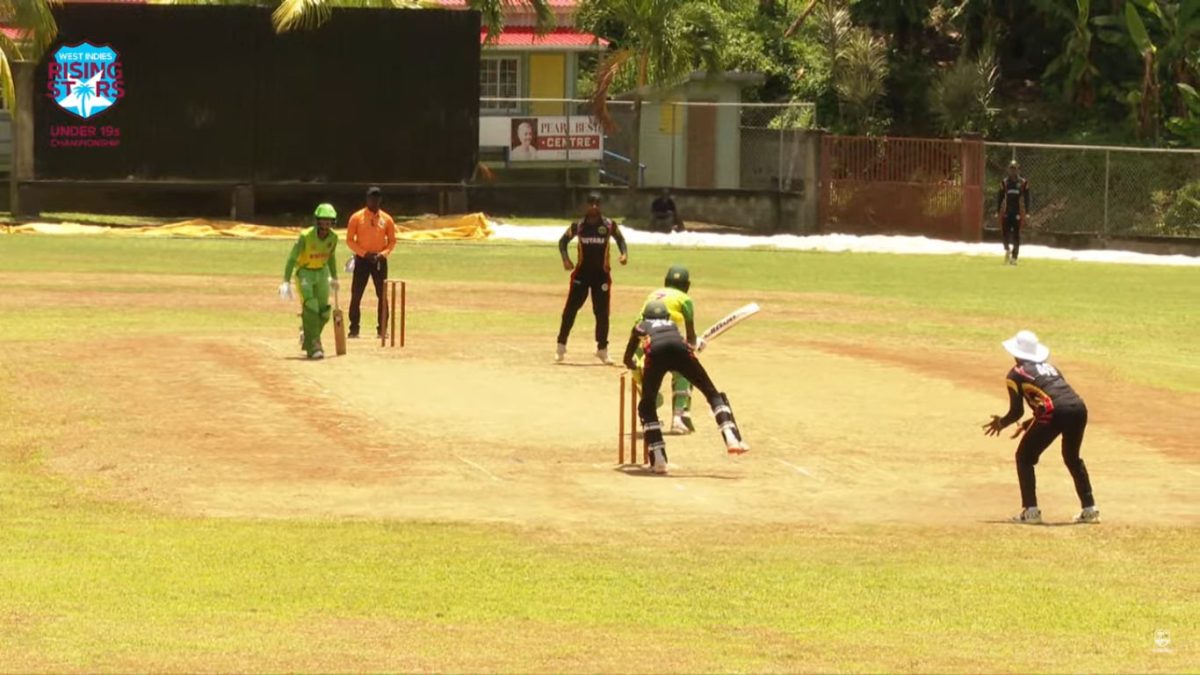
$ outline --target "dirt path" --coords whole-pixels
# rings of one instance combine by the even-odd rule
[[[88,375],[29,392],[50,420],[78,414],[73,401],[86,400],[83,420],[64,426],[48,459],[51,467],[106,495],[146,502],[172,512],[218,516],[289,517],[354,517],[504,522],[569,529],[669,522],[756,524],[842,522],[976,523],[1004,517],[1018,505],[1010,441],[984,438],[977,425],[1005,402],[999,381],[1004,365],[969,355],[947,357],[941,370],[898,354],[810,345],[767,354],[714,347],[704,359],[717,383],[728,392],[754,451],[742,458],[727,458],[709,416],[698,414],[698,434],[667,439],[673,474],[665,479],[616,465],[617,370],[574,355],[572,365],[554,366],[542,340],[424,341],[406,350],[382,350],[373,342],[354,341],[350,356],[316,363],[299,360],[293,339],[215,338],[121,341],[105,349],[72,354]],[[1096,373],[1072,372],[1094,409],[1085,451],[1107,519],[1200,523],[1200,504],[1194,499],[1200,456],[1189,445],[1200,430],[1182,411],[1193,402],[1149,389],[1104,389]],[[1044,509],[1053,520],[1065,520],[1077,507],[1068,476],[1054,452],[1046,453],[1039,475]],[[53,358],[62,347],[36,346],[34,357]],[[55,394],[56,387],[76,392],[75,397]]]

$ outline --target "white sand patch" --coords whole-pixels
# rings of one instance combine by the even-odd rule
[[[964,255],[1001,257],[1002,249],[999,243],[976,243],[945,241],[915,236],[854,235],[834,234],[804,236],[792,235],[758,236],[693,232],[669,233],[643,232],[623,225],[622,229],[628,243],[686,247],[744,249],[755,248],[808,251],[907,254]],[[1036,259],[1152,265],[1200,266],[1200,256],[1172,255],[1158,255],[1116,250],[1073,250],[1034,245],[1021,245],[1021,259]],[[514,241],[557,242],[566,226],[521,226],[492,221],[493,239]]]

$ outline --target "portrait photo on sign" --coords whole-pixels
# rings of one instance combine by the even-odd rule
[[[510,159],[516,161],[537,160],[538,150],[536,146],[537,140],[537,118],[512,118],[511,123],[511,144]]]

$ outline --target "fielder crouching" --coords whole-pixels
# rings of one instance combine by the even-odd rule
[[[640,343],[643,354],[641,392],[638,411],[643,428],[646,446],[650,453],[651,470],[659,474],[667,474],[667,459],[663,434],[657,411],[657,401],[663,379],[668,372],[678,372],[700,390],[711,407],[729,454],[743,454],[751,448],[743,441],[726,394],[718,391],[690,345],[686,342],[671,318],[667,307],[662,301],[651,301],[644,307],[641,321],[633,327],[625,352],[623,361],[626,367],[636,372],[638,368],[635,353]]]

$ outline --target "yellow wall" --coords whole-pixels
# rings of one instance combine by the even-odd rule
[[[529,92],[530,98],[565,98],[566,60],[566,54],[531,54],[529,58],[530,87]],[[563,104],[554,103],[533,103],[530,111],[534,115],[565,115]]]

